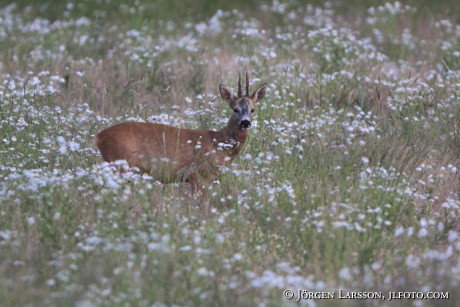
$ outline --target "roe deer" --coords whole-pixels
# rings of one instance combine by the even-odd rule
[[[227,87],[221,84],[219,86],[221,97],[232,107],[233,112],[226,126],[221,131],[184,129],[160,124],[137,122],[125,122],[109,127],[96,135],[96,144],[100,151],[103,159],[108,162],[119,160],[126,160],[130,166],[138,167],[141,171],[152,175],[155,179],[165,183],[176,181],[189,182],[192,186],[192,194],[199,188],[202,192],[204,199],[207,195],[207,187],[202,184],[209,184],[218,177],[219,167],[229,165],[240,151],[246,140],[254,113],[255,104],[263,98],[267,87],[266,83],[261,86],[253,93],[249,95],[249,75],[246,69],[246,92],[242,94],[240,73],[238,80],[238,96],[234,95]]]

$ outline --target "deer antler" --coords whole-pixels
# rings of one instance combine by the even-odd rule
[[[249,76],[248,67],[246,64],[246,91],[245,96],[248,97],[249,95]]]
[[[241,82],[241,75],[238,71],[238,98],[242,97]]]

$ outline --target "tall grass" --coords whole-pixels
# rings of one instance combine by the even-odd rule
[[[292,306],[298,303],[283,298],[283,289],[318,291],[378,291],[389,297],[389,291],[449,291],[449,300],[301,300],[305,304],[315,306],[457,306],[459,302],[460,257],[458,154],[460,38],[456,7],[451,0],[436,6],[437,11],[427,12],[428,2],[381,3],[357,1],[333,3],[220,1],[180,2],[162,1],[127,3],[113,1],[51,2],[37,4],[24,1],[0,9],[0,141],[0,299],[5,306]],[[92,141],[95,134],[108,126],[127,120],[155,122],[196,129],[222,129],[232,111],[217,95],[220,82],[236,89],[237,71],[250,67],[253,88],[266,81],[270,90],[256,108],[257,116],[248,144],[232,166],[210,188],[210,215],[205,214],[185,183],[163,185],[153,177],[130,171],[124,163],[104,164]],[[452,7],[447,15],[444,4]]]

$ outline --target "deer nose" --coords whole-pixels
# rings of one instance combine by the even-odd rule
[[[251,127],[251,122],[248,120],[242,120],[240,124],[241,127],[243,128],[247,128]]]

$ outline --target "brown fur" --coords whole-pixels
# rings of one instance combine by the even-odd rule
[[[197,188],[202,190],[204,198],[207,194],[207,189],[203,187],[203,183],[209,184],[218,177],[219,167],[229,165],[240,151],[246,140],[249,130],[243,128],[243,119],[249,120],[249,127],[253,117],[253,110],[256,103],[264,97],[266,85],[265,83],[251,95],[235,97],[228,88],[222,85],[219,86],[222,98],[235,110],[230,118],[226,127],[219,131],[185,129],[159,124],[135,122],[126,122],[107,128],[96,135],[96,144],[99,149],[104,160],[108,162],[119,160],[126,160],[130,166],[138,167],[142,172],[149,173],[156,179],[165,183],[179,181],[191,183],[193,193]]]

